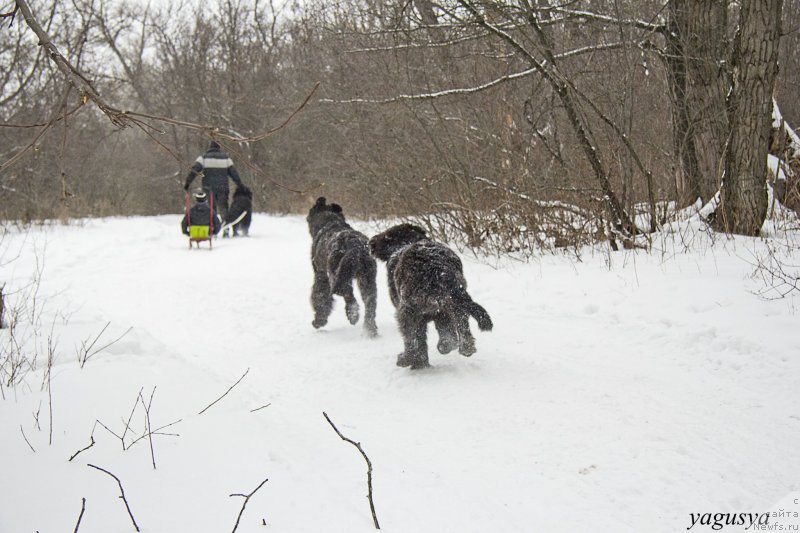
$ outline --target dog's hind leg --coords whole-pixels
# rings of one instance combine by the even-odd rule
[[[448,313],[441,313],[435,318],[434,323],[439,336],[439,340],[437,346],[438,351],[443,354],[447,354],[453,350],[458,346],[458,334],[454,325],[452,316]]]
[[[314,328],[319,328],[325,326],[333,307],[333,298],[330,291],[330,287],[327,275],[324,271],[315,271],[314,282],[312,289],[311,301],[315,316],[312,324]]]
[[[351,283],[344,286],[340,286],[338,294],[340,294],[345,300],[345,311],[349,322],[354,325],[359,321],[359,304],[355,297],[352,285]]]
[[[471,333],[469,325],[469,315],[466,313],[458,310],[455,314],[455,327],[458,334],[458,350],[461,355],[468,357],[476,352],[475,340]]]
[[[403,305],[397,312],[397,318],[404,342],[404,352],[399,355],[397,361],[397,366],[404,367],[409,367],[416,369],[424,368],[429,366],[427,351],[427,319],[421,316],[413,309]]]
[[[359,289],[365,308],[364,325],[363,325],[366,336],[371,337],[377,337],[376,315],[377,297],[376,269],[372,269],[371,271],[363,272],[357,277],[357,281]]]

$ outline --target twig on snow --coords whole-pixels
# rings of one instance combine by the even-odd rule
[[[139,402],[139,399],[143,390],[143,387],[141,387],[139,393],[137,394],[136,401],[132,409],[128,419],[125,425],[125,429],[121,437],[119,437],[122,443],[123,452],[127,449],[124,439],[127,433],[130,428],[130,424],[134,413]]]
[[[78,357],[80,366],[82,369],[88,360],[98,353],[118,342],[128,334],[133,328],[131,325],[124,333],[112,341],[94,350],[91,350],[106,330],[111,324],[109,320],[93,340],[87,345],[88,339],[81,342],[82,346],[78,351]]]
[[[116,437],[116,438],[121,439],[121,437],[107,426],[101,421],[98,419],[96,419],[96,423],[98,424],[105,429],[111,434]],[[123,446],[123,450],[125,449]]]
[[[78,533],[79,527],[83,516],[85,511],[86,500],[85,496],[83,499],[82,497],[82,507],[75,527],[74,532],[74,533]]]
[[[131,511],[129,504],[125,496],[124,490],[122,484],[120,480],[117,476],[110,472],[100,467],[87,463],[87,466],[91,467],[107,474],[116,480],[119,486],[121,495],[120,496],[124,503],[126,507],[128,513],[137,532],[141,531],[140,530]]]
[[[271,404],[272,403],[267,403],[267,404],[253,409],[249,412],[255,412],[270,406]]]
[[[35,453],[36,453],[36,451],[31,444],[27,438],[24,432],[22,425],[20,425],[20,430],[25,441],[31,450]]]
[[[241,517],[249,500],[268,480],[266,477],[252,492],[246,495],[244,494],[231,494],[228,496],[232,497],[237,496],[246,498],[245,499],[238,515],[234,526],[232,532],[233,533],[237,530]]]
[[[240,383],[249,372],[249,367],[245,372],[225,393],[203,409],[197,414],[202,414],[211,407],[218,402],[228,394],[234,387]]]
[[[154,387],[152,392],[148,403],[145,403],[140,391],[139,397],[143,406],[145,411],[146,425],[147,434],[149,439],[150,448],[151,454],[151,458],[154,469],[156,469],[156,465],[154,455],[154,450],[152,436],[152,428],[149,413],[156,387]]]
[[[137,438],[130,443],[127,448],[129,449],[136,443],[151,434],[153,435],[172,436],[181,436],[176,433],[165,433],[161,432],[161,430],[176,424],[182,421],[182,418],[177,420],[161,426],[157,428],[151,432],[146,432],[142,435]]]
[[[179,418],[179,419],[164,425],[158,427],[151,432],[146,432],[130,442],[128,445],[128,449],[130,450],[132,446],[144,438],[150,435],[161,435],[167,437],[181,437],[180,433],[162,433],[161,430],[168,427],[173,426],[179,422],[183,422],[183,418]]]
[[[372,465],[370,460],[359,443],[352,440],[344,436],[333,423],[327,414],[323,412],[324,417],[340,438],[356,447],[363,457],[367,464],[367,479],[368,493],[367,497],[369,502],[371,512],[375,528],[380,529],[376,513],[373,499],[372,478]]]
[[[69,458],[68,462],[71,462],[76,456],[92,447],[95,443],[95,441],[93,437],[93,435],[90,436],[91,441],[89,445],[77,451]]]

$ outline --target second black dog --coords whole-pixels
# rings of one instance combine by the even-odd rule
[[[471,333],[469,323],[470,315],[477,320],[479,328],[484,331],[491,330],[493,326],[490,316],[483,307],[473,301],[466,289],[466,282],[461,261],[451,249],[427,238],[425,230],[412,224],[401,224],[373,237],[369,242],[371,252],[374,257],[387,262],[388,281],[391,300],[396,308],[396,317],[404,342],[404,351],[398,356],[397,365],[402,367],[423,368],[428,366],[427,341],[427,324],[432,320],[439,334],[438,350],[444,354],[458,347],[459,353],[469,357],[476,351],[474,338]]]
[[[238,186],[233,196],[233,199],[228,212],[226,223],[236,220],[242,213],[246,213],[243,219],[233,226],[233,236],[237,236],[240,232],[246,237],[249,233],[249,229],[252,219],[252,200],[253,194],[251,189],[246,186]]]
[[[351,324],[356,324],[359,318],[359,307],[354,295],[352,281],[356,280],[365,306],[364,327],[365,334],[371,338],[377,335],[376,317],[377,287],[376,281],[377,267],[375,260],[369,254],[367,237],[354,229],[346,222],[341,206],[337,204],[327,204],[325,197],[319,197],[306,218],[313,241],[311,255],[314,277],[311,300],[315,315],[312,325],[318,329],[326,324],[333,307],[333,294],[340,295],[345,299],[345,309],[347,317]]]

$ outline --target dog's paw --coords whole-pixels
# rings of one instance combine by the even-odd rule
[[[358,322],[359,318],[359,307],[357,302],[354,300],[346,304],[345,312],[349,322],[354,325]]]
[[[312,323],[312,325],[315,329],[319,329],[327,324],[327,319],[317,318],[315,318]]]
[[[363,331],[363,335],[368,338],[375,338],[378,336],[377,327],[375,326],[365,326],[365,327]]]
[[[464,342],[459,345],[459,352],[462,356],[469,357],[475,353],[476,353],[477,349],[476,349],[474,341],[470,342]]]
[[[408,367],[412,365],[415,359],[408,357],[404,352],[398,355],[396,365],[399,367]]]
[[[409,367],[412,369],[419,369],[426,368],[430,366],[428,361],[427,356],[419,357],[410,356],[405,353],[398,354],[397,366],[402,367]]]
[[[441,354],[445,354],[449,353],[454,350],[457,346],[457,339],[450,337],[445,337],[440,339],[437,345],[437,349]]]

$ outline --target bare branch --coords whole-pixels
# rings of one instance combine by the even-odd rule
[[[249,372],[249,367],[244,374],[230,387],[228,389],[224,394],[215,400],[210,404],[197,414],[202,414],[212,406],[218,402],[228,394],[235,386],[239,384]]]
[[[16,4],[26,23],[39,39],[39,45],[45,49],[49,58],[53,61],[58,69],[64,74],[68,81],[81,95],[84,103],[91,101],[107,116],[112,123],[118,127],[124,127],[128,125],[128,121],[123,114],[106,103],[94,87],[61,53],[52,41],[49,35],[34,16],[26,0],[16,0]]]
[[[68,460],[68,462],[71,462],[76,456],[92,447],[95,443],[95,441],[92,434],[91,434],[90,439],[91,441],[89,445],[75,452]]]
[[[177,420],[161,426],[155,429],[151,432],[147,432],[142,435],[131,442],[127,447],[129,449],[138,442],[151,434],[153,435],[170,436],[181,436],[176,433],[165,433],[161,432],[161,430],[176,424],[182,421],[182,418]]]
[[[101,424],[99,425],[108,431],[108,432],[119,439],[121,439],[122,438],[107,426],[100,421],[101,420],[96,420],[96,423]]]
[[[340,438],[356,447],[366,462],[367,464],[367,478],[368,494],[367,496],[369,503],[374,525],[376,529],[380,529],[376,513],[373,499],[372,478],[372,463],[364,451],[360,444],[344,436],[334,424],[327,414],[323,412],[324,417]]]
[[[376,99],[355,99],[345,100],[319,99],[320,103],[335,103],[339,104],[348,103],[359,103],[384,104],[410,100],[426,100],[455,95],[460,95],[476,93],[493,87],[502,83],[512,80],[526,77],[536,72],[538,69],[532,68],[523,71],[501,77],[481,85],[473,87],[452,89],[431,93],[405,95],[401,95],[391,98],[378,100]]]
[[[0,128],[21,129],[31,129],[35,128],[48,127],[52,126],[77,112],[78,111],[84,108],[84,104],[80,103],[78,105],[63,113],[60,113],[49,122],[27,123],[0,123]]]
[[[124,489],[120,480],[117,476],[107,470],[92,464],[87,464],[87,466],[91,467],[107,474],[116,480],[119,486],[120,492],[121,493],[120,497],[123,501],[125,505],[130,518],[137,532],[141,531],[140,530],[131,511],[129,504],[125,496]]]
[[[86,501],[86,497],[82,498],[82,507],[75,527],[74,532],[74,533],[78,533],[78,532],[81,522],[83,516],[85,511]]]
[[[228,496],[233,497],[237,496],[245,498],[239,513],[237,517],[236,522],[231,533],[235,533],[238,527],[241,518],[246,506],[250,499],[268,480],[268,478],[262,481],[252,492],[246,495],[244,494],[231,494]]]
[[[255,412],[270,406],[271,404],[272,403],[267,403],[269,404],[263,405],[263,406],[252,409],[250,412]]]
[[[629,26],[655,33],[663,33],[667,31],[666,25],[654,23],[636,19],[625,19],[584,10],[575,10],[558,7],[552,7],[554,11],[559,13],[605,24],[609,24]]]
[[[0,20],[8,18],[9,19],[9,27],[11,27],[19,10],[19,6],[15,5],[13,9],[11,11],[3,13],[0,13]]]
[[[90,344],[86,347],[86,341],[82,341],[82,348],[79,353],[79,360],[81,369],[89,359],[98,353],[118,342],[128,334],[133,328],[131,325],[124,333],[112,341],[100,347],[93,351],[91,351],[94,346],[108,327],[110,326],[111,322],[107,322],[106,324]]]
[[[319,99],[320,103],[353,104],[351,103],[385,104],[411,100],[426,100],[440,98],[449,96],[471,94],[481,92],[506,82],[526,77],[540,71],[534,67],[523,71],[503,76],[478,86],[443,90],[438,92],[414,94],[402,94],[388,99],[351,99],[345,100]],[[617,42],[583,47],[554,55],[555,59],[566,59],[598,51],[613,50],[623,47],[625,43]]]
[[[119,437],[122,442],[123,451],[127,449],[125,444],[124,439],[127,433],[130,428],[130,423],[137,406],[138,406],[139,401],[143,388],[142,386],[139,392],[137,395],[135,403],[131,411],[128,419],[125,424],[125,428],[121,437]]]
[[[28,439],[24,432],[22,425],[20,425],[20,430],[25,441],[31,450],[35,453],[36,453],[36,451],[31,444]]]
[[[148,403],[145,403],[144,399],[140,391],[139,397],[143,406],[145,411],[146,425],[146,429],[149,440],[151,455],[152,464],[154,469],[156,469],[156,465],[154,455],[154,451],[150,418],[150,409],[155,391],[157,387],[154,387],[152,392]]]
[[[138,118],[151,120],[185,128],[191,130],[200,131],[217,140],[222,139],[239,143],[257,142],[262,140],[282,129],[307,105],[321,83],[317,82],[309,93],[298,107],[294,109],[282,123],[260,134],[249,137],[244,137],[221,133],[219,126],[205,125],[176,119],[168,117],[132,111],[122,111],[121,113],[128,117]]]
[[[54,124],[68,116],[65,114],[57,114],[66,104],[70,91],[69,87],[64,93],[56,111],[56,116],[47,123],[42,125],[40,129],[31,141],[8,160],[0,164],[0,172],[1,172],[14,164],[25,154],[30,150],[34,148],[36,144]]]

